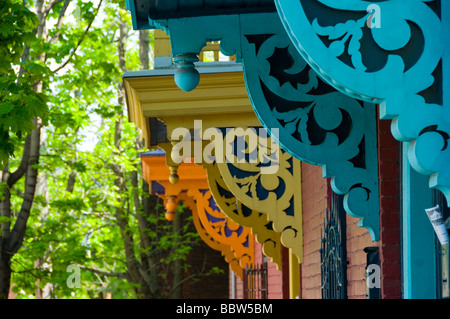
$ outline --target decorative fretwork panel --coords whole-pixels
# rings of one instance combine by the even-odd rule
[[[231,191],[226,184],[216,162],[211,164],[205,165],[207,169],[209,187],[216,203],[228,218],[240,225],[249,227],[255,236],[256,241],[262,244],[262,248],[264,255],[268,257],[276,264],[279,269],[281,268],[281,244],[280,233],[274,231],[272,222],[268,220],[266,213],[259,212],[248,207],[241,202]]]
[[[449,44],[450,2],[446,0],[421,0],[407,1],[401,0],[379,1],[344,0],[337,1],[323,0],[299,0],[295,1],[275,0],[279,15],[296,49],[316,72],[328,83],[345,94],[362,100],[380,104],[380,118],[393,120],[391,130],[395,139],[408,144],[408,159],[412,167],[421,174],[430,176],[429,186],[442,191],[450,200],[450,148],[448,144],[450,133],[449,117],[450,101],[445,89],[446,79],[449,75],[449,68],[445,66],[450,56]]]
[[[333,191],[338,194],[345,195],[345,209],[351,216],[359,218],[359,225],[368,229],[374,242],[379,239],[379,228],[378,181],[376,141],[376,109],[374,104],[361,102],[338,91],[323,80],[300,55],[284,30],[276,28],[274,23],[273,33],[257,34],[243,34],[241,39],[244,74],[250,99],[256,114],[273,139],[288,153],[302,161],[323,167],[323,176],[330,178]]]
[[[300,161],[283,150],[269,137],[264,129],[248,129],[225,134],[226,147],[230,155],[228,161],[216,164],[225,183],[235,196],[245,205],[259,212],[265,213],[274,230],[281,234],[281,243],[292,251],[301,263],[303,257],[302,244],[303,236],[301,203],[301,176]],[[232,151],[230,145],[239,143],[240,138],[248,138],[251,142],[246,143],[244,148],[235,147]]]

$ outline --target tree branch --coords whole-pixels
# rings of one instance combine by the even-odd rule
[[[57,22],[55,26],[55,29],[58,30],[52,37],[48,42],[52,44],[56,43],[58,41],[60,34],[59,30],[61,29],[64,16],[68,6],[71,0],[65,0],[65,1],[62,8],[61,9]],[[57,0],[53,2],[55,3],[54,4],[62,2],[62,0]],[[48,13],[47,10],[49,7],[47,7],[45,17]],[[50,6],[50,9],[49,10],[52,8]]]
[[[44,19],[46,18],[51,10],[54,6],[55,5],[62,2],[63,1],[65,0],[53,0],[51,1],[50,1],[48,5],[45,7],[44,12]]]
[[[84,266],[80,266],[81,269],[94,273],[105,276],[110,277],[115,277],[119,278],[128,279],[128,274],[124,272],[118,273],[113,273],[102,271],[95,269],[89,268]]]
[[[76,171],[72,171],[69,176],[67,183],[66,190],[68,192],[73,193],[74,188],[75,184],[76,178],[78,174]]]
[[[35,268],[27,269],[27,267],[21,263],[18,259],[14,259],[14,262],[17,263],[24,268],[26,269],[21,271],[16,271],[12,269],[11,271],[14,273],[28,273],[35,277],[35,278],[40,279],[42,279],[38,276],[32,273],[37,271],[39,270]]]
[[[97,15],[99,11],[103,0],[100,0],[99,4],[96,10],[96,12],[93,18],[85,30],[83,34],[78,42],[76,46],[70,55],[67,59],[67,60],[54,70],[52,72],[54,73],[60,70],[66,66],[70,61],[75,54],[80,45],[84,39],[85,36],[89,30]]]
[[[38,164],[39,159],[40,139],[40,132],[42,124],[42,121],[39,117],[34,120],[36,128],[31,132],[30,153],[25,178],[25,190],[24,197],[21,208],[16,221],[9,237],[8,242],[7,253],[14,255],[20,247],[26,230],[26,225],[30,212],[33,203],[34,195],[36,188],[38,171],[35,165]]]
[[[8,218],[10,218],[11,214],[11,192],[9,187],[6,187],[2,189],[2,199],[0,202],[0,216]],[[10,228],[11,222],[9,221],[1,224],[1,235],[2,239],[7,238],[9,238],[8,237],[10,233]]]
[[[30,154],[31,138],[31,134],[28,134],[25,141],[24,149],[22,159],[20,164],[16,171],[12,173],[9,177],[6,182],[7,182],[8,187],[10,187],[16,183],[25,173],[27,169]]]

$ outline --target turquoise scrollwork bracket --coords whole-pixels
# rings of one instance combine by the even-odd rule
[[[242,34],[241,49],[244,74],[247,88],[254,110],[264,127],[270,132],[276,127],[279,136],[271,134],[281,147],[293,156],[303,161],[323,167],[323,176],[332,178],[332,188],[336,193],[344,195],[344,207],[349,214],[359,219],[359,225],[368,229],[373,240],[379,240],[379,224],[378,179],[376,139],[376,113],[374,104],[361,102],[337,91],[323,81],[298,53],[284,30],[280,30],[275,27],[272,34]]]
[[[408,143],[408,159],[414,169],[423,174],[430,176],[430,187],[442,190],[450,204],[450,149],[448,145],[450,134],[450,100],[447,88],[450,74],[449,56],[450,52],[450,2],[438,0],[408,0],[372,1],[375,6],[368,1],[356,0],[276,0],[277,11],[295,47],[308,63],[324,80],[345,94],[361,100],[380,104],[380,118],[392,120],[391,132],[398,141]],[[379,19],[375,26],[370,23],[374,18]]]

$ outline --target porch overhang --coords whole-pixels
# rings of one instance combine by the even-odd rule
[[[136,29],[145,29],[154,28],[156,24],[164,20],[204,16],[230,15],[269,12],[275,12],[276,10],[273,0],[261,0],[257,1],[251,0],[223,0],[217,1],[213,0],[205,1],[181,0],[166,0],[162,1],[154,0],[126,0],[128,10],[130,10],[132,14],[133,27]]]

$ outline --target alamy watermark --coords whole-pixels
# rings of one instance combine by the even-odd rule
[[[245,163],[258,164],[260,169],[260,174],[274,174],[278,171],[280,147],[274,140],[278,135],[278,128],[271,129],[271,137],[268,136],[267,131],[263,128],[245,128],[238,127],[217,129],[219,128],[210,127],[203,130],[201,120],[194,120],[194,127],[193,131],[182,127],[176,128],[171,132],[171,141],[177,141],[174,145],[171,152],[171,157],[172,161],[178,164],[182,162],[190,163],[192,157],[195,163]]]
[[[374,288],[381,288],[381,270],[379,265],[377,264],[369,264],[366,269],[366,282],[367,288],[371,289]]]
[[[75,288],[80,288],[81,286],[81,276],[80,267],[79,265],[71,264],[67,267],[66,271],[71,273],[67,278],[66,283],[67,287],[72,289]]]
[[[381,28],[381,9],[379,5],[375,4],[368,5],[366,12],[371,13],[367,19],[366,22],[367,27],[371,28],[369,29],[376,28]]]

